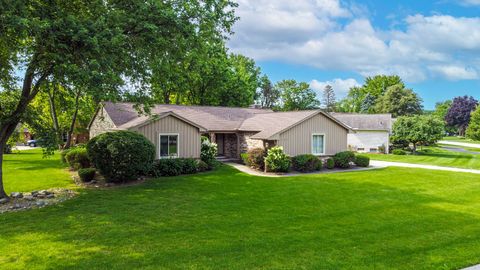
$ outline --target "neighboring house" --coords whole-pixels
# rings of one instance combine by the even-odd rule
[[[347,150],[347,135],[351,128],[326,113],[318,110],[287,112],[275,112],[263,109],[202,106],[156,105],[151,110],[151,116],[139,115],[133,103],[117,103],[105,102],[95,115],[89,126],[90,138],[109,131],[120,130],[128,130],[137,132],[143,135],[156,145],[158,158],[173,156],[178,157],[191,157],[198,158],[200,154],[201,135],[205,135],[218,144],[218,154],[230,158],[239,158],[240,154],[257,147],[265,148],[277,145],[283,146],[285,153],[291,156],[302,154],[332,155],[338,152]]]
[[[333,116],[348,126],[352,128],[354,132],[348,134],[348,145],[350,150],[361,152],[378,152],[383,147],[387,152],[389,148],[389,142],[392,125],[392,119],[391,114],[361,114],[339,113],[332,113]]]

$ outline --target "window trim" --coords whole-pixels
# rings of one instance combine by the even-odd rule
[[[320,156],[325,155],[326,151],[326,134],[324,133],[312,133],[311,138],[311,152],[313,155]],[[314,148],[313,141],[314,136],[323,136],[323,152],[321,153],[314,153]]]
[[[174,158],[179,158],[180,156],[180,137],[179,133],[159,133],[158,136],[158,155],[159,159]],[[177,155],[175,156],[169,156],[171,155],[161,157],[161,136],[174,136],[176,135],[177,137]]]

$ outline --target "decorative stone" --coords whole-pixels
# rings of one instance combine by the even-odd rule
[[[40,194],[40,193],[36,195],[36,198],[38,198],[42,199],[46,197],[44,194]]]
[[[35,204],[40,207],[47,205],[47,203],[43,201],[37,201]]]
[[[49,194],[45,196],[47,197],[45,198],[50,199],[55,197],[55,195],[53,194]]]
[[[34,197],[30,195],[26,195],[25,197],[24,195],[24,199],[28,201],[33,201],[34,199]]]
[[[23,196],[23,194],[19,192],[12,192],[10,196],[13,198],[22,198]]]
[[[6,198],[0,198],[0,204],[3,204],[8,202],[8,199]]]
[[[38,192],[40,193],[38,194],[43,195],[48,195],[52,193],[46,190],[42,190]]]
[[[37,196],[39,192],[37,191],[32,191],[31,194],[34,198],[35,197]]]

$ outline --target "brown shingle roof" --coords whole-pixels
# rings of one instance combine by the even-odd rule
[[[331,113],[331,115],[350,127],[355,130],[385,130],[390,131],[392,126],[392,119],[391,114],[363,114],[341,113]]]

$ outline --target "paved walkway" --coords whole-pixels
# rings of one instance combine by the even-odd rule
[[[467,150],[463,148],[447,146],[440,146],[440,148],[441,148],[448,151],[460,153],[465,153],[475,155],[480,155],[480,152],[476,152]]]
[[[347,172],[362,171],[375,169],[382,168],[382,167],[371,165],[370,167],[366,168],[353,167],[350,169],[330,169],[332,170],[324,169],[320,171],[306,173],[294,172],[284,173],[278,174],[280,173],[267,173],[256,170],[242,164],[237,163],[233,162],[223,162],[226,164],[235,168],[240,171],[251,175],[267,177],[286,177],[302,175],[317,174],[323,174],[338,173]]]
[[[480,148],[480,144],[472,143],[455,142],[451,141],[447,141],[441,140],[442,141],[438,141],[438,144],[454,145],[459,146],[475,148]]]
[[[463,270],[480,270],[480,264],[478,265],[476,265],[462,269]]]
[[[384,161],[370,160],[370,165],[378,167],[386,167],[393,166],[398,167],[417,168],[434,170],[447,171],[458,172],[469,173],[480,174],[480,170],[470,169],[464,169],[451,167],[447,167],[431,165],[416,164],[408,163],[392,162]]]
[[[36,149],[36,148],[28,146],[23,146],[19,145],[21,146],[16,146],[12,149],[15,150],[21,151],[28,150]]]

